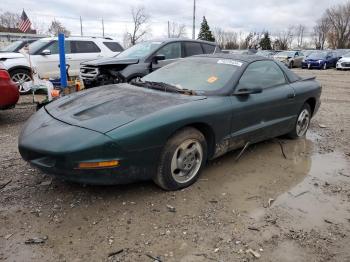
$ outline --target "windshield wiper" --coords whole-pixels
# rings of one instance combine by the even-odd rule
[[[196,95],[196,92],[192,90],[179,88],[173,85],[162,82],[146,81],[139,81],[131,83],[137,86],[146,87],[152,89],[168,92],[178,93],[182,94],[191,95]]]

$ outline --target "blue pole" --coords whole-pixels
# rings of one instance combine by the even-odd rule
[[[60,70],[60,83],[62,88],[68,87],[67,86],[67,77],[66,68],[65,49],[65,37],[63,33],[59,33],[58,37],[59,51]]]

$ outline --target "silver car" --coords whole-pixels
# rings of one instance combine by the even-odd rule
[[[302,66],[302,62],[304,58],[304,54],[300,51],[282,51],[284,52],[277,53],[274,57],[275,60],[282,62],[287,66],[290,68],[296,67],[300,67]]]

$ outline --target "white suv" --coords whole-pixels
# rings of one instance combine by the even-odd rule
[[[21,79],[26,81],[30,80],[30,65],[40,78],[59,78],[60,74],[59,65],[59,51],[57,38],[54,37],[50,38],[44,38],[34,42],[29,47],[29,52],[24,56],[28,59],[25,63],[22,58],[5,59],[3,62],[14,81],[19,83],[21,93],[24,93],[28,91],[21,87]],[[102,58],[112,57],[124,50],[119,43],[109,38],[91,37],[67,37],[65,40],[66,62],[69,66],[69,76],[78,76],[79,74],[80,63],[91,60]]]

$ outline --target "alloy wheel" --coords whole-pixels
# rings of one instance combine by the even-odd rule
[[[310,120],[310,113],[307,109],[303,109],[299,115],[296,126],[296,134],[300,137],[301,137],[305,135],[307,130],[309,126]]]
[[[171,173],[174,180],[178,183],[184,184],[188,182],[195,177],[199,170],[202,164],[203,158],[203,149],[201,144],[196,140],[192,139],[188,139],[181,143],[176,149],[173,155],[171,163]]]
[[[11,79],[18,85],[19,92],[22,94],[22,93],[26,93],[31,89],[28,86],[24,85],[22,85],[26,82],[31,81],[31,77],[28,74],[21,72],[14,74]]]

